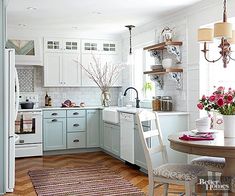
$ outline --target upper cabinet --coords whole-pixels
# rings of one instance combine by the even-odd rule
[[[79,40],[75,39],[67,39],[49,38],[45,38],[44,43],[44,86],[49,87],[66,87],[64,86],[72,87],[81,85],[81,67],[78,62],[80,61],[80,56],[79,52],[80,48],[80,44]]]
[[[43,65],[42,50],[42,39],[38,38],[34,38],[26,37],[28,38],[22,37],[14,37],[7,39],[6,47],[15,49],[16,59],[15,57],[16,65],[37,65],[41,66]]]
[[[58,52],[75,53],[79,53],[80,51],[80,41],[76,39],[70,39],[52,38],[45,38],[44,41],[44,52]]]
[[[90,53],[97,54],[95,53],[102,54],[117,54],[117,43],[115,41],[109,40],[82,40],[82,53]]]

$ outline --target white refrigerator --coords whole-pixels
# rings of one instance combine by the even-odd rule
[[[15,50],[13,49],[5,49],[4,78],[4,118],[5,152],[5,158],[4,156],[5,164],[5,186],[6,192],[13,192],[15,184],[15,142],[16,138],[15,133],[15,122],[18,110],[19,102],[19,85],[16,68],[15,67]]]

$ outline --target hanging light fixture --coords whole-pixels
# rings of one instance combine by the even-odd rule
[[[129,54],[132,55],[132,28],[136,28],[135,27],[134,25],[126,25],[125,28],[126,26],[129,30],[130,38],[130,47]]]
[[[224,68],[226,68],[228,63],[229,63],[231,59],[235,61],[235,59],[231,57],[231,52],[232,54],[231,48],[231,44],[235,44],[235,30],[232,29],[232,24],[227,22],[227,12],[226,5],[227,1],[225,0],[224,0],[223,5],[224,3],[223,18],[223,22],[215,23],[214,25],[214,29],[210,28],[202,28],[198,30],[198,41],[200,42],[204,42],[204,46],[203,50],[200,50],[204,53],[204,57],[209,63],[214,63],[222,59]],[[220,48],[220,57],[214,60],[209,60],[207,57],[207,53],[210,49],[207,49],[207,43],[213,42],[213,37],[219,39],[221,39],[221,44],[217,47]],[[213,34],[214,31],[214,36]]]

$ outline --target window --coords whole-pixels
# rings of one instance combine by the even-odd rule
[[[217,61],[219,62],[213,63],[208,63],[208,87],[209,88],[208,92],[211,93],[214,91],[214,86],[218,87],[219,86],[224,86],[227,88],[231,87],[231,88],[235,89],[235,61],[233,61],[231,60],[227,66],[227,68],[224,68],[223,65],[222,60]],[[207,58],[211,59],[215,59],[219,57],[220,56],[219,51],[218,44],[219,46],[219,41],[212,44],[210,44],[210,56]],[[232,55],[233,56],[235,56],[234,51]],[[233,52],[235,48],[232,48]]]
[[[142,100],[144,99],[149,100],[153,99],[152,98],[155,94],[155,86],[154,82],[151,81],[149,76],[148,75],[144,75],[143,72],[147,70],[150,70],[151,65],[154,65],[154,58],[150,56],[150,53],[146,51],[143,51],[143,47],[138,48],[134,49],[133,54],[133,62],[134,60],[132,72],[133,84],[137,89],[140,95],[140,99]],[[148,86],[152,87],[152,90],[149,90]],[[147,87],[147,89],[144,88]]]

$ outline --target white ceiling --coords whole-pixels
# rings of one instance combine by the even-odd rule
[[[64,30],[97,31],[103,33],[120,33],[125,30],[124,25],[132,24],[138,26],[151,22],[159,17],[167,15],[200,1],[202,0],[179,0],[181,1],[173,0],[10,0],[8,7],[8,25],[17,26],[21,23],[21,28],[32,28],[52,30]],[[37,8],[36,10],[26,9],[29,7],[33,7]],[[75,26],[78,29],[74,29]]]

